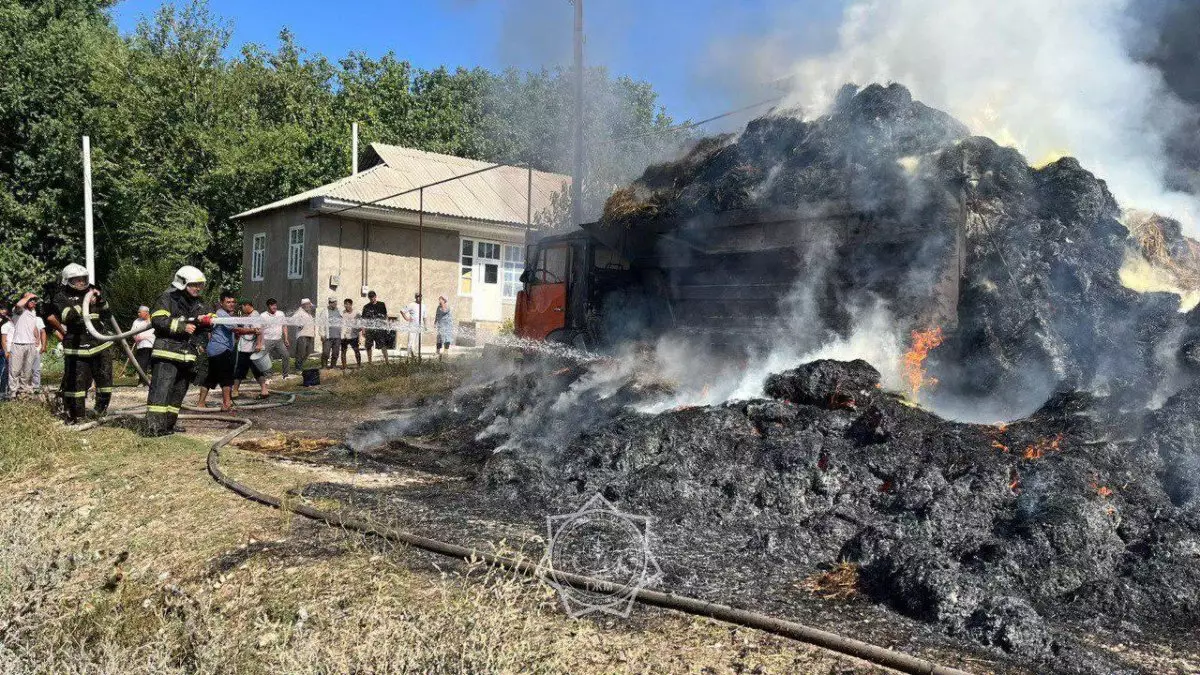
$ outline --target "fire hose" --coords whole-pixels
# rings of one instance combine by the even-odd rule
[[[133,366],[142,384],[149,386],[150,378],[137,362],[135,355],[126,340],[131,337],[146,329],[132,329],[128,331],[122,332],[119,324],[114,317],[109,318],[117,334],[106,335],[98,331],[91,321],[90,314],[90,301],[98,291],[94,289],[89,289],[83,298],[82,309],[82,317],[87,331],[95,339],[107,342],[118,342],[125,352]]]
[[[755,629],[814,645],[907,673],[927,675],[970,675],[964,671],[940,665],[930,661],[777,617],[685,596],[638,588],[629,588],[601,579],[554,570],[552,574],[555,581],[583,590],[628,594],[636,601],[646,605],[669,609]],[[257,490],[228,476],[219,468],[220,450],[253,425],[250,419],[226,416],[180,415],[184,417],[226,421],[241,425],[213,443],[207,458],[207,469],[216,482],[247,499],[283,511],[291,512],[322,523],[409,546],[447,557],[482,562],[489,566],[536,578],[544,578],[548,573],[544,567],[524,560],[518,560],[422,536],[355,517],[325,511],[301,504],[284,504],[279,498]]]
[[[964,671],[939,665],[931,661],[777,617],[685,596],[640,588],[629,588],[601,579],[556,570],[549,572],[542,566],[422,536],[355,517],[325,511],[301,504],[286,505],[277,497],[257,490],[230,477],[220,469],[220,450],[254,425],[251,419],[226,415],[204,414],[204,410],[194,406],[183,406],[188,410],[201,412],[180,414],[178,419],[201,419],[239,425],[211,444],[206,462],[207,470],[217,483],[246,499],[283,511],[291,512],[322,523],[409,546],[447,557],[482,562],[489,566],[540,579],[551,573],[555,581],[575,588],[612,594],[620,592],[645,605],[674,610],[763,631],[844,654],[907,673],[926,675],[969,675]],[[139,331],[132,330],[122,333],[114,320],[118,334],[106,335],[96,330],[89,318],[89,302],[94,290],[84,297],[83,316],[88,332],[98,340],[121,341]],[[112,420],[144,411],[144,405],[114,412],[109,418],[74,427],[78,431],[85,431]],[[291,393],[286,401],[240,406],[242,410],[274,408],[292,404],[297,395]],[[146,377],[139,367],[139,376]]]

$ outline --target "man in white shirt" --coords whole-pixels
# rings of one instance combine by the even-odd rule
[[[426,314],[425,306],[421,303],[422,296],[419,292],[414,295],[414,301],[408,304],[401,314],[402,318],[408,323],[408,339],[407,346],[409,356],[413,358],[417,357]]]
[[[358,322],[360,315],[354,312],[353,299],[347,298],[344,302],[344,309],[340,314],[341,336],[340,342],[341,366],[342,371],[346,370],[346,352],[348,348],[353,350],[357,366],[361,367],[361,353],[359,347],[359,338],[364,333]]]
[[[150,312],[148,306],[140,306],[138,312],[138,318],[133,322],[132,329],[136,330],[140,328],[146,329],[133,336],[135,360],[141,369],[148,375],[151,368],[151,354],[155,340],[154,330],[150,321]]]
[[[323,327],[321,362],[320,368],[334,368],[337,364],[338,356],[340,349],[342,333],[342,324],[336,298],[331,295],[327,301],[327,306],[317,320]]]
[[[305,363],[308,357],[312,352],[313,346],[316,336],[316,326],[313,305],[310,299],[305,298],[301,300],[300,307],[293,315],[293,323],[298,327],[295,348],[295,367],[297,371],[303,372]]]
[[[259,399],[265,399],[269,397],[269,392],[266,376],[268,371],[259,364],[266,362],[260,360],[260,354],[263,350],[263,340],[261,328],[239,328],[234,330],[237,337],[237,351],[234,372],[234,381],[232,393],[232,398],[240,398],[240,383],[252,373],[260,388]],[[254,308],[253,301],[247,298],[241,301],[241,314],[246,317],[253,318],[262,316]]]
[[[34,293],[26,293],[14,309],[12,319],[12,334],[7,338],[11,344],[9,348],[10,387],[12,395],[32,394],[34,390],[34,369],[38,354],[44,349],[45,339],[45,328],[39,329],[36,313],[38,298]]]
[[[267,311],[261,314],[264,348],[271,359],[281,361],[282,376],[285,381],[290,371],[290,342],[287,327],[283,324],[286,318],[284,313],[279,310],[275,298],[268,298],[267,303]]]

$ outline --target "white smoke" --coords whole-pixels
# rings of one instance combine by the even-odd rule
[[[1136,27],[1129,14],[1130,0],[1013,0],[1002,2],[980,2],[965,0],[859,0],[846,7],[836,48],[826,55],[792,61],[783,72],[764,73],[769,77],[789,76],[796,86],[788,102],[813,115],[824,111],[844,83],[898,82],[910,88],[915,98],[952,114],[976,133],[1017,148],[1036,166],[1070,154],[1107,182],[1123,207],[1143,208],[1174,217],[1196,232],[1197,197],[1164,188],[1166,137],[1185,118],[1186,108],[1165,84],[1160,71],[1131,57],[1126,46]],[[778,63],[778,44],[772,44],[774,63]]]

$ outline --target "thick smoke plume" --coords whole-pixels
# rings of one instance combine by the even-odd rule
[[[974,133],[1017,148],[1037,166],[1067,155],[1074,156],[1108,182],[1122,206],[1149,209],[1179,219],[1196,232],[1197,203],[1195,173],[1180,171],[1180,160],[1196,159],[1196,140],[1184,131],[1197,128],[1196,102],[1200,88],[1187,65],[1198,57],[1185,46],[1197,36],[1178,29],[1179,17],[1200,25],[1194,3],[1120,0],[1012,0],[1003,4],[936,0],[862,0],[847,6],[836,49],[826,55],[792,62],[766,77],[790,76],[796,87],[790,102],[814,114],[826,110],[844,82],[903,82],[918,98],[966,123]],[[1188,138],[1182,152],[1179,139]]]

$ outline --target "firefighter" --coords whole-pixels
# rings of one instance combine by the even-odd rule
[[[83,314],[83,300],[86,293],[94,288],[89,282],[87,268],[73,262],[62,270],[60,286],[54,296],[46,318],[48,324],[57,334],[63,344],[64,370],[60,390],[68,423],[75,423],[84,417],[87,392],[94,382],[96,390],[95,409],[96,415],[103,415],[109,406],[113,389],[113,367],[112,342],[97,340],[86,330]],[[108,320],[111,314],[98,293],[89,304],[90,318]]]
[[[200,270],[192,266],[183,266],[176,272],[170,288],[159,299],[151,317],[151,324],[155,333],[155,343],[151,353],[151,381],[147,404],[147,420],[150,434],[163,435],[172,433],[188,388],[195,377],[196,362],[202,348],[202,331],[211,328],[212,315],[205,312],[200,297],[206,284],[206,278]]]

